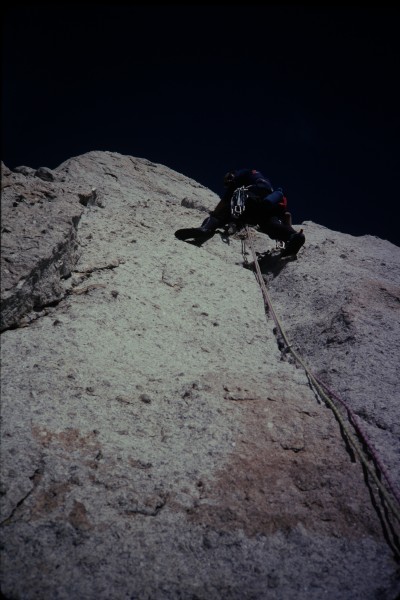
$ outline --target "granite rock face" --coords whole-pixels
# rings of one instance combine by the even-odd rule
[[[219,198],[195,181],[158,163],[110,152],[90,152],[62,163],[57,169],[2,168],[2,252],[1,557],[1,593],[10,600],[98,599],[311,600],[395,600],[400,594],[399,510],[400,452],[398,361],[399,354],[400,248],[372,236],[353,237],[308,221],[294,227],[305,231],[306,242],[295,260],[279,258],[274,241],[252,229],[250,241],[232,237],[228,244],[218,233],[200,248],[174,238],[176,228],[198,226]],[[273,309],[266,307],[261,283],[255,277],[256,258]],[[325,385],[326,397],[314,383]]]

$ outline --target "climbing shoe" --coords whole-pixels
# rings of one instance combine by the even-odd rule
[[[296,255],[305,242],[305,237],[302,229],[300,232],[292,234],[288,241],[286,242],[285,247],[280,255],[283,256]]]
[[[184,229],[180,229],[176,231],[175,232],[175,237],[180,240],[185,240],[191,238],[200,237],[198,236],[203,235],[203,232],[201,232],[200,228],[188,228]]]
[[[196,245],[200,245],[209,239],[214,235],[214,231],[205,231],[199,227],[197,228],[192,228],[180,229],[174,232],[175,237],[180,240],[195,244]]]

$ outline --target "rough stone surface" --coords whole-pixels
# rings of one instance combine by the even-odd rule
[[[400,594],[398,502],[381,471],[381,493],[373,477],[375,461],[367,455],[367,468],[347,440],[346,432],[356,435],[345,410],[339,408],[339,417],[316,389],[296,355],[300,355],[309,372],[348,404],[394,487],[400,482],[399,395],[398,386],[400,249],[392,244],[371,236],[353,237],[307,221],[294,227],[305,229],[306,243],[295,260],[277,258],[275,242],[253,230],[254,247],[273,307],[294,352],[287,351],[256,279],[248,242],[245,256],[239,237],[226,244],[218,234],[200,248],[174,239],[174,229],[199,224],[218,199],[214,193],[181,174],[147,160],[108,152],[92,152],[66,161],[56,169],[2,168],[2,218],[1,593],[9,600],[118,600],[221,600],[396,600]]]
[[[68,180],[63,173],[58,174],[44,167],[35,171],[26,167],[19,167],[13,173],[2,163],[2,230],[1,283],[1,331],[20,324],[23,317],[29,312],[59,300],[64,296],[63,279],[70,276],[73,267],[77,259],[78,244],[76,239],[77,229],[85,205],[96,203],[96,191]]]

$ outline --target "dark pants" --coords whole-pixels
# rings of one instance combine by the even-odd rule
[[[246,202],[246,207],[244,212],[237,221],[239,225],[259,226],[261,232],[267,235],[272,239],[280,241],[287,242],[292,235],[297,233],[289,223],[285,222],[284,215],[285,210],[280,207],[272,205],[265,201],[252,198],[248,198]]]
[[[268,219],[264,220],[259,224],[261,232],[266,234],[272,239],[287,242],[292,235],[296,232],[293,227],[287,224],[277,216],[273,216]]]

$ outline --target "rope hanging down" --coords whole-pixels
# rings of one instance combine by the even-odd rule
[[[249,244],[255,267],[255,274],[262,291],[265,303],[285,344],[286,351],[290,351],[297,363],[301,365],[305,371],[310,381],[319,395],[333,411],[342,428],[342,430],[346,436],[350,445],[364,466],[372,477],[376,485],[384,497],[388,506],[396,518],[400,523],[400,510],[393,502],[386,489],[380,480],[376,472],[378,470],[384,475],[388,486],[394,498],[400,506],[400,495],[390,478],[388,473],[358,422],[356,416],[349,406],[338,396],[331,391],[319,378],[312,374],[309,368],[300,356],[293,348],[289,341],[271,302],[261,271],[254,248],[250,230],[247,225],[245,228],[247,238],[242,238],[242,253],[246,262],[246,239]],[[368,459],[364,454],[353,435],[349,430],[334,401],[340,402],[347,412],[349,419],[360,438],[366,447],[375,464],[375,469],[372,468]]]

